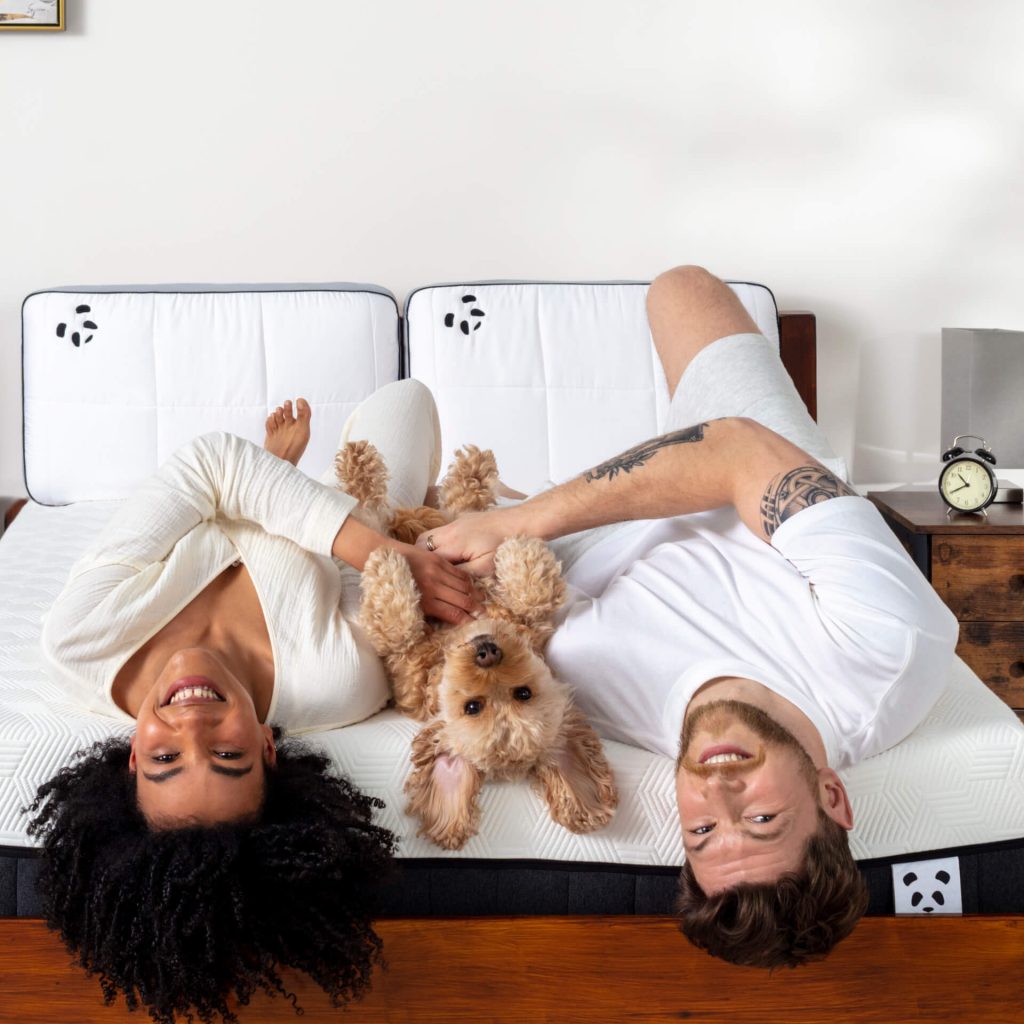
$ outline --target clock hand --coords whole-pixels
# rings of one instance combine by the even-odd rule
[[[955,493],[962,489],[971,486],[965,482],[961,486],[951,489],[949,493]]]

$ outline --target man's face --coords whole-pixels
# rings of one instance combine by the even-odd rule
[[[729,700],[703,704],[687,716],[681,739],[681,752],[676,781],[677,801],[687,859],[702,890],[709,895],[742,883],[765,883],[800,868],[806,841],[816,829],[819,800],[819,774],[807,753],[793,735],[758,708],[744,702]]]
[[[265,781],[264,764],[274,765],[276,757],[270,728],[260,724],[249,692],[215,654],[202,648],[186,648],[172,655],[139,708],[128,769],[136,774],[139,808],[151,826],[161,828],[235,820],[256,814],[262,803]]]

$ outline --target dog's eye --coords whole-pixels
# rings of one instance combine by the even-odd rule
[[[513,696],[515,700],[523,702],[530,700],[532,696],[532,690],[527,686],[521,686],[513,689]]]
[[[464,713],[473,716],[480,714],[483,708],[484,702],[482,699],[475,699],[467,701],[464,705]]]

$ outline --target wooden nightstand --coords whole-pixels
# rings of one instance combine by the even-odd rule
[[[936,490],[872,491],[866,496],[873,501],[947,606],[953,611],[961,625],[957,653],[997,695],[1024,717],[1024,507],[1018,504],[989,505],[987,517],[963,514],[946,515],[946,507]]]
[[[18,513],[28,500],[23,498],[13,499],[0,498],[0,532],[0,537],[10,527]]]

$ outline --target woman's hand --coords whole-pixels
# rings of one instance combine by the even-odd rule
[[[399,551],[408,561],[421,598],[421,607],[426,615],[453,624],[461,624],[478,615],[483,609],[477,595],[473,580],[465,571],[453,565],[439,554],[386,537],[350,516],[344,522],[333,541],[332,554],[362,572],[370,553],[383,545]]]
[[[483,611],[473,579],[460,568],[453,565],[438,553],[433,553],[416,546],[396,542],[396,548],[407,559],[421,598],[421,606],[425,615],[452,624],[458,625],[476,617]]]
[[[515,509],[508,508],[465,514],[453,522],[420,535],[416,541],[417,548],[435,552],[474,576],[486,576],[493,572],[495,551],[503,540],[518,533]]]

